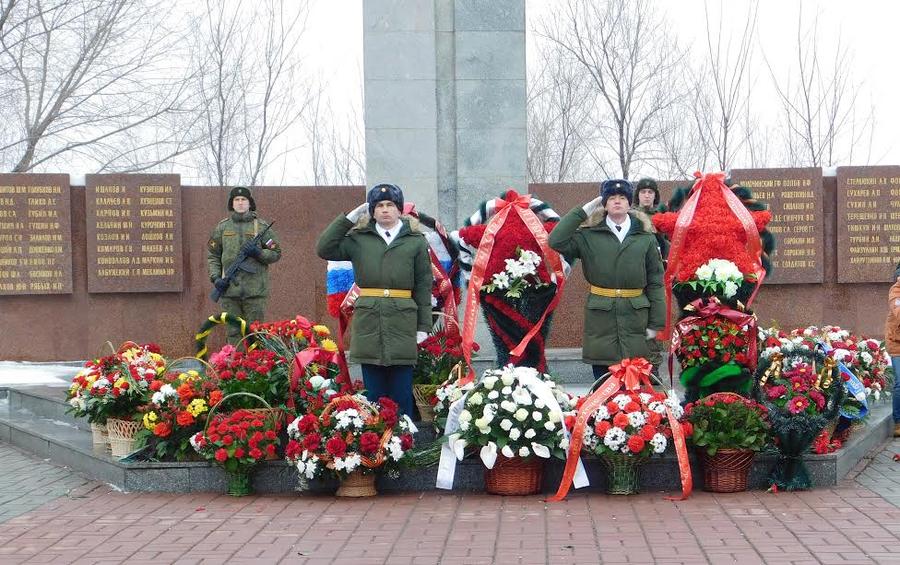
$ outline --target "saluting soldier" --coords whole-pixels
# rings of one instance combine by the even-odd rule
[[[378,184],[368,191],[367,202],[347,214],[340,214],[321,235],[317,244],[317,253],[322,259],[352,262],[356,284],[360,287],[360,294],[355,304],[351,328],[350,359],[361,364],[367,398],[372,402],[386,395],[396,402],[405,414],[413,415],[412,380],[413,368],[417,361],[417,344],[426,338],[432,324],[431,293],[433,281],[428,243],[423,233],[419,232],[407,217],[401,217],[404,201],[402,190],[394,184]]]
[[[649,353],[647,340],[655,338],[657,331],[665,325],[665,298],[663,288],[663,266],[656,238],[648,217],[639,210],[630,209],[633,192],[632,185],[626,180],[617,179],[602,182],[600,196],[581,207],[576,207],[564,216],[548,237],[550,246],[567,257],[581,259],[584,276],[591,286],[585,307],[583,343],[583,361],[592,365],[595,379],[605,374],[610,366],[626,358],[638,356],[647,358]]]
[[[207,245],[208,274],[212,283],[222,294],[221,303],[223,310],[248,322],[264,320],[269,292],[268,266],[281,258],[281,249],[274,229],[269,229],[260,245],[253,241],[256,235],[268,227],[270,223],[257,217],[256,205],[249,187],[237,186],[230,191],[227,206],[230,215],[218,223],[211,235]],[[230,283],[223,278],[225,272],[243,250],[247,258]],[[227,342],[236,345],[242,337],[237,327],[229,325],[227,329]]]

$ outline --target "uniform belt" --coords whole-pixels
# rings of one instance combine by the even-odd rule
[[[595,286],[591,284],[590,291],[591,293],[599,296],[614,298],[631,298],[640,296],[644,293],[643,289],[614,289]]]
[[[379,297],[402,298],[411,298],[412,294],[410,290],[400,289],[389,289],[367,288],[361,288],[359,291],[359,296],[370,297]]]

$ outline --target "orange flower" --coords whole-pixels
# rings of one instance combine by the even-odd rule
[[[194,393],[189,383],[185,382],[180,385],[177,389],[178,396],[182,403],[187,404],[194,397]]]
[[[191,425],[196,421],[193,415],[186,411],[177,412],[176,421],[179,426],[189,426]]]
[[[157,424],[153,431],[154,435],[164,438],[170,435],[172,431],[172,426],[167,422],[163,422],[158,424]]]
[[[210,393],[209,397],[209,401],[208,403],[211,407],[217,405],[221,401],[223,396],[221,390],[215,390]]]

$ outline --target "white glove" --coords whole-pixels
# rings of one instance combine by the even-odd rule
[[[347,219],[354,223],[358,221],[363,214],[368,212],[368,205],[369,204],[365,203],[360,205],[346,215]]]
[[[594,199],[587,203],[582,207],[586,215],[589,216],[592,214],[602,206],[602,197],[598,197]]]
[[[416,343],[419,344],[423,342],[428,336],[427,332],[421,331],[417,331],[416,334]]]
[[[646,334],[647,340],[651,340],[656,338],[658,332],[657,330],[648,328],[646,331]]]

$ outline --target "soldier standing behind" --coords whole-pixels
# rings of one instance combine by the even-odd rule
[[[665,299],[663,289],[663,265],[648,216],[631,208],[633,188],[627,180],[616,179],[603,182],[598,197],[584,205],[575,208],[563,217],[550,234],[549,243],[552,248],[568,257],[581,260],[585,278],[591,286],[585,305],[583,344],[583,361],[593,366],[595,379],[608,372],[608,367],[630,357],[648,357],[648,343],[665,324]]]
[[[227,207],[230,214],[214,228],[207,245],[207,261],[210,280],[223,295],[221,301],[222,309],[231,315],[240,317],[248,322],[264,320],[269,292],[268,265],[280,260],[281,252],[276,233],[271,229],[267,232],[262,246],[255,244],[253,238],[268,227],[270,223],[257,217],[255,201],[249,188],[238,186],[230,191]],[[248,258],[230,284],[223,278],[225,271],[235,260],[242,250]],[[242,337],[238,328],[228,325],[227,330],[227,342],[236,345]]]
[[[352,262],[356,282],[360,288],[360,294],[355,304],[351,328],[350,359],[361,364],[367,398],[372,402],[386,395],[397,403],[402,412],[413,417],[412,376],[418,353],[417,344],[426,338],[432,326],[431,296],[433,280],[429,248],[424,234],[415,230],[408,219],[400,217],[404,201],[401,189],[393,184],[375,185],[368,193],[366,202],[346,215],[340,214],[320,236],[317,245],[317,253],[322,259]]]

